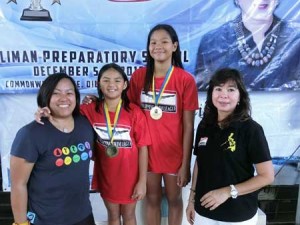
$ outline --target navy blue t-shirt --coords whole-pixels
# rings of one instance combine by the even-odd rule
[[[29,215],[32,224],[39,225],[70,225],[78,222],[82,220],[92,213],[91,204],[89,198],[89,164],[92,153],[94,137],[93,129],[87,119],[82,116],[77,116],[75,120],[74,130],[70,133],[66,133],[62,132],[56,128],[47,120],[44,126],[33,121],[19,130],[12,145],[11,155],[26,159],[27,161],[35,164],[28,182],[28,205]]]

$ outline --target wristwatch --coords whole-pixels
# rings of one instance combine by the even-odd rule
[[[231,197],[234,199],[236,199],[237,198],[239,193],[238,192],[238,191],[235,187],[234,185],[230,185],[231,190],[230,193]]]

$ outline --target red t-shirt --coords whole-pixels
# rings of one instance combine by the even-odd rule
[[[152,89],[147,94],[143,91],[146,68],[137,69],[133,74],[130,81],[130,88],[128,92],[128,95],[131,101],[141,106],[145,113],[147,120],[151,137],[152,143],[149,149],[149,171],[157,173],[177,173],[181,165],[183,156],[183,111],[196,110],[198,109],[198,96],[196,84],[193,76],[181,68],[175,67],[172,75],[159,102],[158,106],[163,110],[163,116],[158,120],[151,119],[150,110],[154,105]],[[156,94],[157,96],[164,79],[164,77],[155,78],[155,84]]]
[[[131,103],[129,112],[122,107],[119,120],[116,127],[116,131],[114,135],[114,144],[118,147],[119,151],[118,155],[112,158],[108,157],[105,152],[106,148],[110,143],[110,141],[107,130],[103,105],[101,105],[99,114],[95,110],[95,102],[87,105],[81,105],[81,113],[88,118],[94,129],[97,135],[96,148],[94,151],[94,172],[92,182],[92,189],[98,190],[103,198],[113,203],[122,204],[131,203],[135,201],[131,197],[135,186],[138,180],[139,172],[139,168],[138,164],[139,160],[138,153],[138,147],[147,146],[151,144],[151,140],[145,116],[141,109],[137,106]],[[114,120],[115,113],[109,112],[112,124]]]

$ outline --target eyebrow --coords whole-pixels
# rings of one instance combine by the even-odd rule
[[[73,88],[65,89],[61,89],[55,88],[54,91],[56,90],[57,91],[75,91],[75,89]]]
[[[122,77],[110,78],[112,77],[105,77],[104,75],[103,79],[116,79],[114,80],[118,79],[122,79]]]
[[[169,37],[163,37],[161,38],[150,38],[150,40],[167,40],[165,39],[170,40],[172,39]]]

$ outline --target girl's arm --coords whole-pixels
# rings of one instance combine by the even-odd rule
[[[146,184],[147,178],[148,160],[148,150],[147,146],[143,146],[139,148],[139,178],[134,190],[132,197],[133,198],[137,200],[142,200],[144,197],[146,193]]]
[[[195,214],[194,204],[195,202],[196,184],[198,174],[198,170],[197,161],[195,161],[192,178],[192,181],[188,203],[186,210],[186,215],[187,219],[190,224],[194,224]]]
[[[193,110],[190,111],[184,110],[183,115],[183,158],[181,168],[179,169],[177,181],[178,186],[183,187],[187,185],[189,183],[190,179],[190,166],[192,147],[193,143],[194,129],[194,119],[195,111]]]
[[[11,156],[10,162],[11,176],[11,204],[14,217],[14,221],[17,223],[22,223],[26,221],[27,221],[27,208],[28,196],[27,183],[34,165],[34,163],[30,163],[24,159],[15,156]]]

